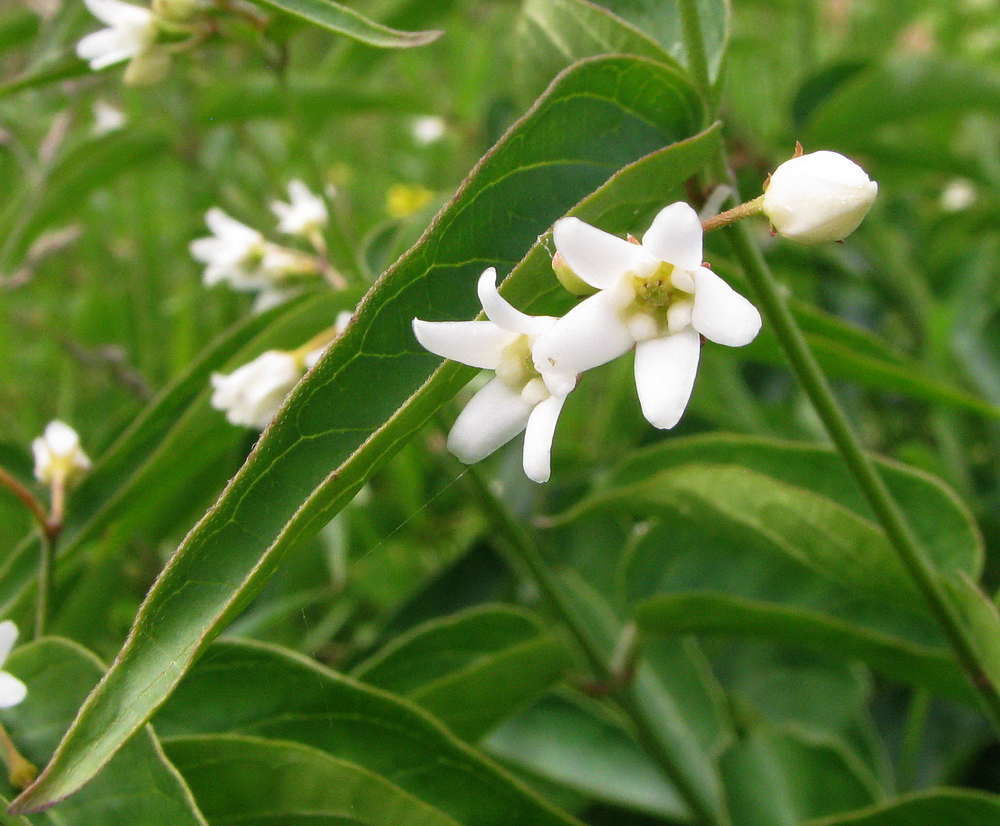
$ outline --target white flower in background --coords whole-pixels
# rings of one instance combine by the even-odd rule
[[[702,263],[703,232],[696,212],[680,201],[661,210],[639,244],[609,234],[571,217],[555,223],[554,242],[569,269],[598,292],[580,303],[538,338],[532,350],[536,368],[576,374],[613,360],[635,346],[635,381],[643,414],[652,425],[665,430],[679,422],[691,394],[700,354],[701,336],[726,346],[742,346],[753,340],[762,325],[759,313],[751,304]]]
[[[879,188],[861,167],[842,155],[827,150],[791,158],[779,166],[771,175],[763,197],[762,210],[778,233],[784,237],[805,244],[814,244],[842,240],[856,229],[871,208]]]
[[[435,116],[423,116],[414,119],[411,124],[411,134],[415,143],[419,146],[427,146],[438,141],[445,135],[446,129],[446,123],[442,118]]]
[[[219,208],[213,207],[206,213],[205,221],[214,236],[196,239],[190,245],[190,252],[195,259],[205,264],[204,283],[209,286],[226,281],[236,290],[257,290],[270,286],[270,280],[261,268],[267,249],[267,245],[261,233],[232,218]]]
[[[0,709],[6,709],[17,705],[23,701],[27,694],[27,689],[23,682],[5,671],[0,671]],[[11,620],[0,622],[0,667],[4,664],[16,641],[18,634],[18,629]]]
[[[294,352],[273,350],[266,352],[227,375],[217,373],[212,375],[211,381],[214,391],[210,401],[213,407],[226,412],[226,418],[233,424],[263,429],[275,415],[287,395],[322,351],[304,356]]]
[[[521,313],[500,296],[496,287],[496,269],[488,268],[478,280],[478,295],[489,321],[433,322],[414,319],[412,328],[419,343],[432,353],[472,366],[496,371],[496,376],[476,393],[460,414],[448,437],[448,449],[466,464],[478,462],[525,430],[523,465],[526,475],[535,482],[547,481],[550,474],[550,455],[555,426],[566,396],[575,387],[575,376],[560,375],[552,368],[536,369],[530,351],[536,339],[556,322],[555,318],[544,316],[534,317]]]
[[[126,125],[126,115],[121,109],[102,99],[97,99],[92,108],[93,119],[92,134],[99,137],[122,128]]]
[[[273,201],[270,207],[279,220],[279,230],[284,233],[309,239],[325,227],[328,220],[328,211],[325,201],[319,196],[311,192],[301,180],[296,179],[288,183],[289,203]]]
[[[974,184],[966,179],[959,178],[949,181],[942,190],[940,197],[940,208],[946,212],[957,212],[967,209],[973,205],[977,199],[977,194]]]
[[[46,426],[43,436],[37,438],[31,443],[35,462],[34,474],[40,482],[49,485],[59,482],[65,485],[71,484],[91,468],[91,462],[80,446],[79,436],[73,428],[56,419]]]
[[[132,61],[125,74],[125,82],[137,84],[151,83],[163,76],[169,64],[169,53],[155,46],[158,30],[156,18],[151,9],[118,0],[85,0],[85,4],[93,15],[109,27],[87,35],[77,43],[76,52],[79,57],[88,61],[91,69],[96,71],[126,60]]]

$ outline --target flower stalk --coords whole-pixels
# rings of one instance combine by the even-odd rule
[[[21,755],[16,746],[11,739],[4,726],[0,723],[0,747],[3,751],[5,761],[8,768],[8,778],[11,786],[18,790],[26,789],[37,778],[38,770],[36,766]]]
[[[925,556],[910,525],[857,436],[806,340],[761,252],[744,224],[734,223],[725,228],[727,239],[745,274],[762,312],[802,388],[806,393],[852,477],[871,507],[891,546],[923,596],[933,617],[946,636],[960,665],[979,694],[995,728],[1000,732],[1000,689],[987,676],[973,642],[955,606],[947,594],[937,572]],[[704,47],[701,38],[697,0],[680,0],[686,43],[694,77],[706,99],[711,100]],[[735,184],[722,147],[711,165],[711,172],[720,179]]]
[[[727,210],[703,221],[702,226],[704,233],[723,227],[740,220],[761,214],[763,205],[764,195],[757,198]]]

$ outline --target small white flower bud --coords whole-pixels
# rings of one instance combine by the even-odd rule
[[[842,155],[828,151],[819,151],[790,159],[778,167],[772,175],[764,195],[762,209],[779,235],[802,244],[815,244],[841,240],[855,230],[868,212],[879,188],[861,167]]]
[[[44,484],[51,485],[57,482],[64,485],[70,485],[91,468],[90,460],[81,448],[78,434],[71,427],[60,421],[54,420],[47,425],[43,435],[33,441],[32,446],[35,462],[34,473],[36,478]]]

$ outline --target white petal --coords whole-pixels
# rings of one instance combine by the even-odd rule
[[[87,35],[77,43],[76,52],[80,58],[89,61],[91,69],[96,71],[130,58],[137,54],[141,46],[120,30],[107,28]]]
[[[0,709],[13,707],[23,701],[27,694],[27,689],[23,682],[7,672],[0,671]]]
[[[550,475],[550,456],[555,427],[564,402],[564,398],[552,396],[535,406],[528,419],[525,431],[523,454],[523,469],[528,478],[537,483],[547,482]]]
[[[6,660],[15,643],[18,636],[18,630],[14,622],[10,620],[0,622],[0,665],[2,665]]]
[[[700,268],[694,274],[696,285],[691,322],[694,329],[713,342],[734,347],[747,345],[755,338],[761,327],[761,316],[752,303],[730,287],[724,280],[707,268]]]
[[[642,245],[649,253],[659,259],[682,269],[693,270],[701,266],[703,259],[703,230],[697,214],[693,208],[682,202],[677,202],[662,209],[655,218],[652,224],[643,237]]]
[[[437,355],[471,366],[495,370],[500,361],[503,350],[517,339],[519,334],[502,329],[490,321],[432,322],[413,319],[413,331],[418,341],[424,348]]]
[[[574,375],[610,361],[628,351],[635,341],[620,314],[630,297],[618,290],[603,290],[588,298],[571,310],[535,341],[532,352],[535,367],[544,377],[549,371],[565,375]]]
[[[531,316],[523,313],[515,308],[499,295],[496,285],[497,274],[495,268],[490,267],[483,272],[478,281],[477,288],[478,295],[484,310],[490,321],[504,330],[527,335],[539,335],[552,326],[556,319],[548,316]]]
[[[45,427],[44,437],[53,453],[58,456],[65,457],[73,453],[79,446],[79,437],[75,430],[60,420],[53,420]]]
[[[464,463],[469,464],[480,461],[519,434],[526,426],[532,407],[522,399],[519,393],[511,389],[498,378],[494,378],[473,397],[460,414],[448,437],[448,449]]]
[[[573,273],[590,285],[599,289],[608,289],[629,272],[645,276],[653,271],[658,263],[643,247],[602,231],[576,218],[565,218],[556,222],[553,235],[556,247]]]
[[[120,0],[84,0],[87,7],[92,14],[106,24],[113,26],[140,26],[149,25],[152,18],[152,12],[147,8],[124,2]]]
[[[700,337],[694,329],[690,329],[661,338],[638,343],[636,349],[634,371],[637,390],[643,414],[654,427],[665,429],[673,428],[683,415],[692,391],[700,354]]]

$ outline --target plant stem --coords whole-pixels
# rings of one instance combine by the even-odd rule
[[[36,603],[36,612],[33,639],[37,639],[44,636],[47,627],[53,578],[54,546],[54,540],[48,533],[40,531],[38,581]]]
[[[960,664],[981,696],[993,724],[1000,732],[1000,693],[981,665],[973,642],[956,608],[947,594],[936,570],[927,560],[907,520],[854,432],[830,385],[812,352],[762,254],[743,223],[727,225],[724,232],[745,274],[762,312],[800,384],[807,394],[836,448],[876,516],[897,556],[925,599],[931,614],[946,636]],[[689,61],[701,63],[691,73],[708,101],[711,91],[700,30],[696,0],[680,0]],[[721,146],[711,171],[722,181],[735,185]]]
[[[50,529],[48,517],[44,507],[37,497],[25,486],[4,468],[0,467],[0,487],[5,487],[23,503],[37,523],[42,533],[47,533]]]
[[[469,466],[464,475],[486,514],[493,520],[498,531],[506,540],[520,568],[525,569],[553,610],[559,617],[583,653],[598,680],[610,686],[615,685],[618,677],[599,643],[565,594],[556,576],[544,558],[534,536],[510,511],[506,504],[491,489],[475,466]],[[623,690],[613,696],[631,720],[641,744],[658,764],[690,809],[697,821],[708,826],[724,826],[727,822],[710,800],[705,799],[689,780],[684,766],[671,749],[656,733],[656,727],[646,711],[629,690]]]
[[[21,755],[2,724],[0,724],[0,748],[3,752],[5,761],[7,765],[10,785],[18,790],[22,790],[34,782],[38,772],[37,767]]]
[[[762,194],[757,198],[720,213],[702,222],[703,231],[708,232],[728,225],[735,222],[761,213],[764,198]]]

